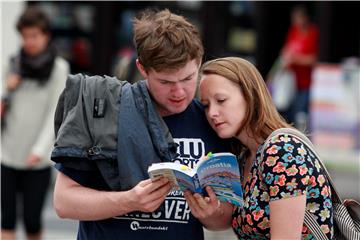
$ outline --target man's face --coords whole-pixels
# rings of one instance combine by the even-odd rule
[[[31,56],[35,56],[41,53],[47,46],[49,39],[49,38],[48,34],[44,33],[39,27],[26,27],[21,30],[21,34],[23,43],[23,46],[25,53]]]
[[[175,70],[166,70],[158,72],[152,69],[148,71],[144,71],[140,63],[138,63],[138,67],[143,76],[147,79],[147,85],[150,93],[155,100],[156,105],[157,109],[161,116],[166,116],[174,114],[183,112],[188,106],[194,97],[196,89],[197,81],[198,77],[199,65],[196,61],[197,60],[193,60],[188,62],[185,66],[179,69]]]

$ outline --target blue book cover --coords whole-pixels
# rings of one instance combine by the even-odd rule
[[[172,183],[174,187],[174,190],[181,190],[183,191],[187,189],[193,192],[204,194],[206,194],[205,187],[210,186],[214,191],[220,201],[227,202],[239,206],[243,206],[243,193],[240,181],[240,174],[239,167],[236,156],[230,153],[214,153],[207,156],[200,160],[196,167],[193,169],[181,164],[173,162],[165,162],[153,164],[148,169],[149,176],[153,179],[160,177],[167,177]]]

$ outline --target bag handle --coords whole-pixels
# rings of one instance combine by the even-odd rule
[[[320,226],[315,218],[315,216],[307,210],[305,212],[304,218],[304,222],[306,226],[310,229],[311,233],[315,238],[317,240],[328,240],[328,238],[323,231],[322,231]]]

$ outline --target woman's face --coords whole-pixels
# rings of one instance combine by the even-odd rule
[[[222,138],[230,138],[239,134],[240,127],[244,121],[247,105],[239,85],[219,75],[211,74],[203,75],[200,84],[200,91],[201,101],[205,108],[205,112],[208,120],[213,129],[217,132],[218,136]]]
[[[23,46],[25,53],[31,56],[35,56],[43,52],[47,46],[49,41],[49,37],[48,34],[44,33],[39,27],[24,27],[21,31],[22,40],[23,42]]]

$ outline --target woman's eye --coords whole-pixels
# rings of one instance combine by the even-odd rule
[[[225,102],[226,99],[218,99],[217,101],[218,103],[222,103]]]

